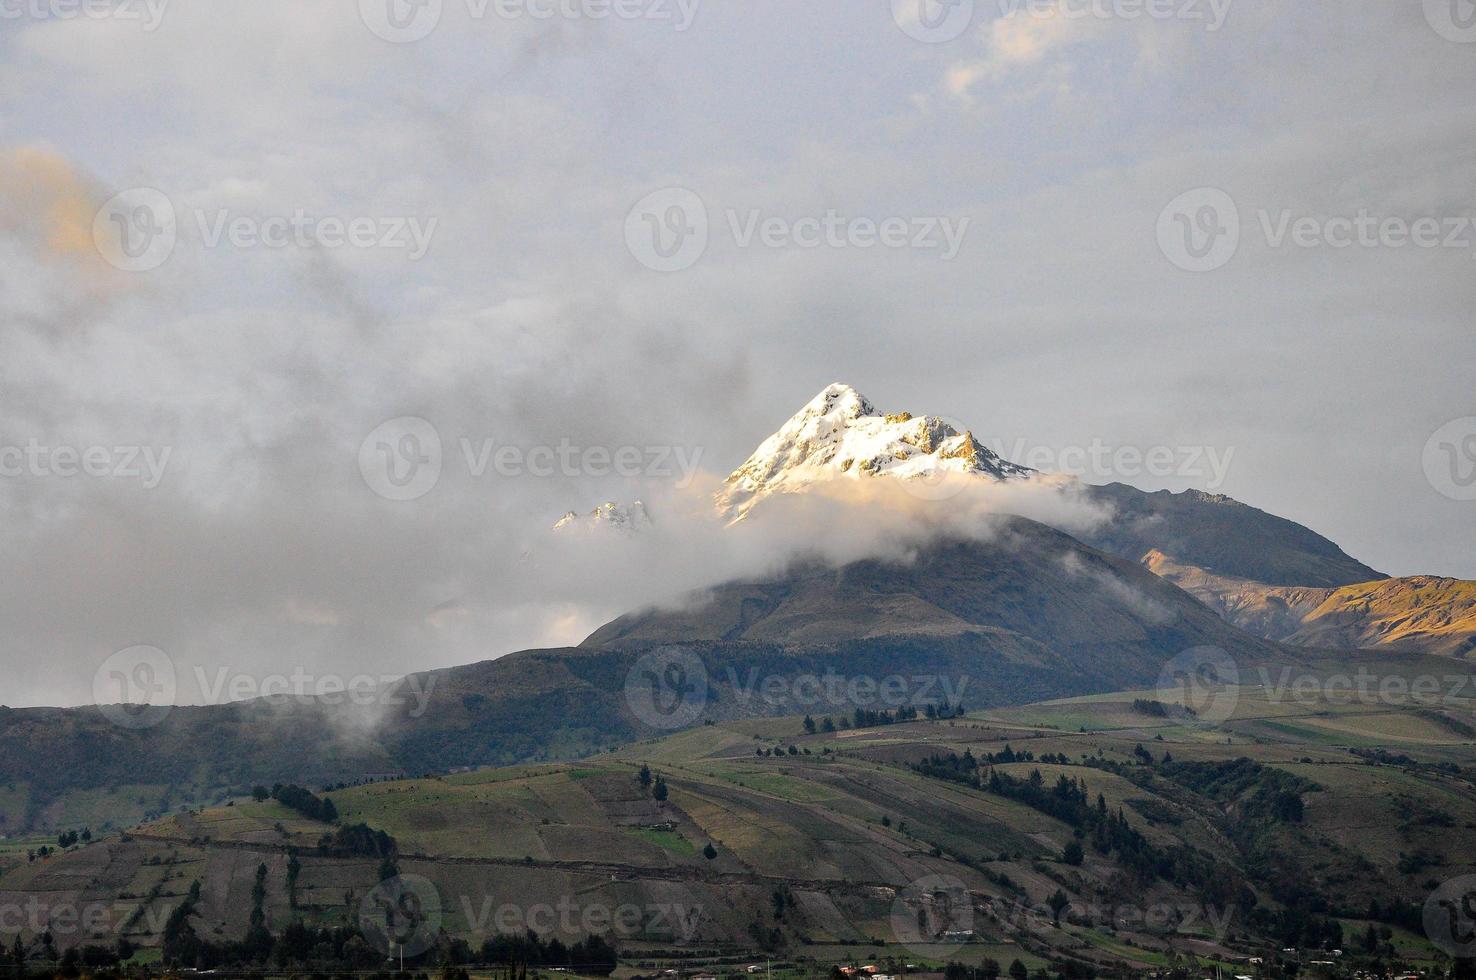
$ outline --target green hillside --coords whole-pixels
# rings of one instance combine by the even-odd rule
[[[1215,726],[1138,691],[974,712],[964,717],[807,733],[796,717],[712,724],[571,763],[527,765],[331,789],[340,827],[364,824],[394,837],[394,860],[322,850],[319,840],[335,828],[269,800],[233,799],[227,805],[176,813],[39,860],[13,849],[0,856],[0,902],[97,911],[96,930],[55,931],[59,947],[126,939],[146,949],[160,945],[170,912],[201,882],[189,920],[196,934],[221,942],[248,937],[258,868],[266,866],[260,908],[266,929],[277,934],[293,921],[352,928],[383,874],[430,881],[440,928],[476,947],[500,934],[536,931],[572,944],[593,931],[609,936],[624,963],[684,967],[771,957],[815,971],[860,957],[916,963],[1011,961],[1162,967],[1199,959],[1244,967],[1253,957],[1311,962],[1344,950],[1338,961],[1439,966],[1445,954],[1421,936],[1420,910],[1438,883],[1476,870],[1468,845],[1476,818],[1476,740],[1457,729],[1467,700],[1441,706],[1351,703],[1252,684],[1239,688],[1233,716]],[[1059,892],[1067,902],[1058,923],[1049,901]]]

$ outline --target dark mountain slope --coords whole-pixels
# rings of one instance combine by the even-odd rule
[[[579,756],[653,731],[626,700],[626,682],[644,652],[671,646],[704,678],[700,702],[682,724],[755,715],[836,712],[898,706],[845,690],[821,703],[796,701],[797,680],[826,674],[869,681],[906,677],[906,699],[924,703],[950,697],[976,707],[1153,684],[1166,660],[1191,647],[1216,644],[1246,664],[1284,657],[1279,647],[1241,632],[1175,586],[1134,563],[1099,553],[1046,526],[1012,518],[988,541],[939,543],[902,562],[862,561],[838,569],[804,566],[774,580],[724,586],[676,613],[651,611],[621,618],[598,631],[580,648],[534,651],[412,677],[385,693],[384,704],[369,710],[299,698],[172,710],[158,726],[136,730],[112,725],[97,708],[0,711],[0,783],[20,787],[26,803],[5,815],[9,826],[71,825],[83,798],[105,819],[120,821],[266,781],[329,783],[387,771],[416,773],[465,766]],[[777,699],[762,686],[767,682],[792,693]]]
[[[1091,488],[1090,497],[1113,508],[1116,518],[1098,531],[1085,537],[1089,544],[1137,563],[1155,549],[1182,565],[1193,566],[1215,574],[1282,586],[1339,587],[1388,577],[1347,555],[1337,545],[1303,526],[1226,497],[1197,491],[1148,493],[1121,483]]]

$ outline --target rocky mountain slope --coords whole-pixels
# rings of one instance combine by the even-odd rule
[[[1387,648],[1461,657],[1476,653],[1476,582],[1430,576],[1382,579],[1334,588],[1307,588],[1272,586],[1245,579],[1216,575],[1200,568],[1184,565],[1155,550],[1144,557],[1145,566],[1189,592],[1234,624],[1258,636],[1298,645],[1331,648]]]
[[[886,638],[985,637],[1010,660],[1057,669],[1084,681],[1151,679],[1163,662],[1187,647],[1216,644],[1261,659],[1274,652],[1226,625],[1182,591],[1136,565],[1090,549],[1064,533],[1022,518],[999,518],[991,535],[982,541],[947,543],[923,550],[902,561],[865,560],[836,569],[810,565],[771,580],[735,583],[693,596],[674,609],[647,610],[623,616],[594,633],[582,646],[593,649],[690,642],[755,642],[811,646],[835,646]]]
[[[383,694],[373,723],[349,706],[295,698],[173,710],[156,726],[136,730],[112,724],[97,708],[0,710],[0,779],[20,788],[10,827],[70,824],[87,808],[102,820],[144,816],[262,781],[335,781],[373,772],[410,772],[576,756],[650,732],[650,719],[633,712],[625,689],[639,658],[649,650],[675,647],[706,674],[706,699],[685,723],[782,713],[796,706],[753,696],[754,678],[782,682],[823,674],[879,679],[894,676],[948,678],[971,706],[998,705],[1154,683],[1165,661],[1193,646],[1218,645],[1247,664],[1277,660],[1285,651],[1232,627],[1181,590],[1133,563],[1096,552],[1058,531],[1021,519],[1004,519],[986,541],[942,543],[896,562],[864,561],[833,569],[804,565],[770,580],[727,585],[679,610],[632,613],[600,629],[579,648],[529,651],[471,665],[414,675]],[[843,713],[855,705],[843,699],[831,707]],[[942,699],[937,688],[923,698]]]
[[[1180,565],[1197,567],[1214,574],[1244,578],[1272,585],[1333,587],[1388,577],[1345,554],[1337,545],[1305,527],[1221,495],[1197,491],[1149,493],[1118,483],[1089,489],[1092,498],[1112,508],[1114,519],[1085,536],[1092,545],[1137,562],[1154,550],[1170,556]]]

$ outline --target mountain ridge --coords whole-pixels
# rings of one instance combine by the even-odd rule
[[[1379,579],[1331,588],[1271,586],[1250,580],[1216,575],[1199,568],[1180,564],[1155,550],[1144,557],[1144,566],[1181,587],[1237,626],[1261,637],[1298,646],[1376,648],[1430,653],[1463,658],[1476,651],[1476,583],[1447,577],[1419,576]]]
[[[1004,459],[971,435],[938,416],[915,416],[909,413],[882,414],[852,386],[836,382],[825,388],[762,443],[727,479],[714,498],[719,513],[732,524],[742,520],[766,497],[776,494],[801,492],[826,479],[885,475],[902,480],[934,479],[947,473],[1000,481],[1033,475],[1035,471]]]

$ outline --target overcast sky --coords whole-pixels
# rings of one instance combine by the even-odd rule
[[[851,382],[883,410],[948,415],[1007,456],[1152,488],[1208,487],[1311,526],[1381,571],[1476,577],[1476,316],[1476,33],[1460,0],[1095,0],[1059,4],[917,0],[487,0],[136,0],[113,6],[76,0],[0,0],[0,676],[0,703],[84,703],[108,654],[141,643],[165,649],[184,674],[397,673],[578,640],[608,615],[700,578],[701,560],[547,545],[546,528],[566,510],[641,497],[670,513],[742,461],[758,442],[830,381]],[[437,438],[443,459],[431,485],[373,477],[376,453],[421,457]],[[621,474],[584,455],[568,474],[536,475],[538,446],[629,452]],[[672,489],[699,462],[685,498]],[[1136,462],[1154,449],[1169,471]]]

